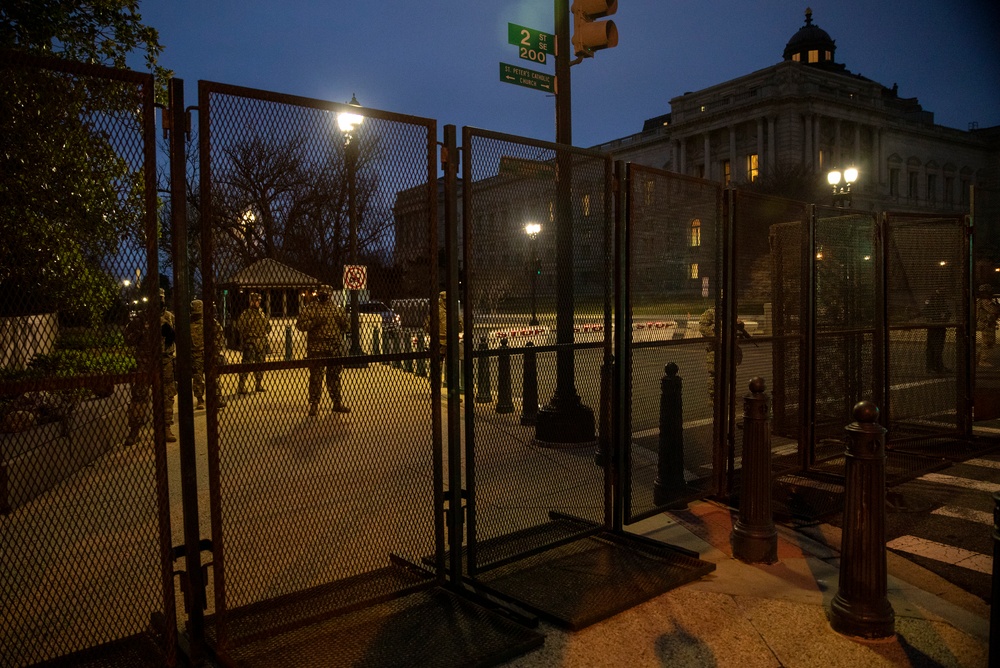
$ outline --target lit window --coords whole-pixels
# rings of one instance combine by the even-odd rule
[[[691,223],[691,232],[690,243],[691,247],[699,247],[701,244],[701,224],[700,219],[694,218]]]
[[[730,183],[731,179],[731,164],[729,160],[722,161],[723,182],[726,186]]]
[[[584,217],[590,216],[590,198],[589,194],[583,194],[581,201],[582,212]]]
[[[650,180],[644,183],[644,202],[646,205],[650,205],[653,203],[654,193],[654,182]]]
[[[832,61],[832,55],[830,51],[825,51],[825,60],[828,61]]]
[[[689,266],[689,278],[694,279],[699,278],[698,267],[698,263],[691,263]]]
[[[749,182],[755,182],[759,175],[758,154],[749,154],[747,157],[747,178]]]
[[[800,62],[801,60],[800,54],[796,53],[792,55],[792,61],[796,62]]]
[[[808,55],[808,63],[814,63],[819,62],[819,54],[818,50],[809,50]]]
[[[818,154],[818,158],[819,166],[820,170],[822,170],[824,166],[825,161],[825,157],[823,149],[819,149]]]

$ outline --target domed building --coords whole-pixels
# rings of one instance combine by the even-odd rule
[[[725,183],[759,182],[757,188],[788,196],[802,196],[803,182],[822,194],[828,170],[853,166],[859,170],[858,183],[853,187],[855,208],[951,212],[968,211],[970,186],[1000,188],[1000,127],[964,130],[935,125],[933,113],[922,108],[916,97],[903,96],[896,85],[887,86],[850,71],[846,65],[836,62],[836,41],[813,20],[812,10],[806,9],[804,24],[787,41],[778,64],[695,92],[688,92],[670,99],[670,112],[647,120],[641,132],[600,145],[597,149],[612,151],[621,159]],[[1000,236],[994,224],[990,245],[1000,248]]]

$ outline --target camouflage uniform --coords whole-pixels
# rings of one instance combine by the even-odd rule
[[[206,393],[204,352],[205,348],[203,310],[203,301],[194,299],[191,303],[191,321],[190,328],[192,340],[192,387],[197,402],[196,409],[204,408],[204,398]],[[213,319],[216,351],[224,363],[223,351],[225,350],[225,342],[221,325]],[[216,384],[217,405],[221,408],[226,406],[226,402],[222,399]]]
[[[998,318],[1000,318],[1000,306],[993,298],[991,287],[987,283],[979,286],[976,301],[976,360],[977,366],[990,367],[991,363],[983,360],[984,353],[994,347],[996,343],[996,333]]]
[[[239,317],[236,322],[236,327],[240,336],[242,353],[242,364],[265,362],[267,336],[271,329],[271,324],[268,318],[259,306],[260,298],[259,293],[250,293],[250,305]],[[256,392],[263,392],[262,380],[263,374],[260,370],[254,373]],[[246,383],[247,373],[240,373],[238,392],[246,395]]]
[[[706,365],[708,372],[708,377],[707,381],[709,398],[711,402],[715,402],[716,373],[715,360],[719,342],[716,336],[716,326],[715,307],[709,307],[701,316],[699,322],[699,333],[708,340],[706,346]],[[742,350],[737,342],[735,354],[736,364],[742,364]],[[742,321],[737,324],[742,325]]]
[[[164,290],[160,289],[161,314],[160,319],[160,361],[162,373],[163,407],[166,442],[176,442],[176,436],[172,433],[174,396],[178,393],[174,374],[175,354],[175,323],[174,316],[164,305]],[[130,320],[125,329],[124,336],[127,343],[133,348],[138,372],[148,369],[154,360],[150,358],[148,334],[148,314],[141,311]],[[129,408],[129,432],[125,441],[126,446],[135,443],[141,428],[148,418],[151,395],[151,381],[139,381],[132,384],[131,391],[131,404]]]
[[[341,357],[345,354],[344,335],[349,329],[349,323],[345,310],[331,301],[332,287],[323,284],[318,290],[317,300],[305,306],[297,318],[296,329],[307,333],[307,358],[312,359]],[[309,370],[309,415],[316,415],[322,389],[324,368],[328,392],[335,412],[349,412],[349,408],[343,403],[341,389],[341,376],[342,365],[331,361],[323,365],[312,366]]]

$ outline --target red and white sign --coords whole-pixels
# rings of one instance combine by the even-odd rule
[[[362,290],[366,289],[367,277],[367,273],[366,266],[360,265],[345,265],[343,276],[343,285],[345,290]]]

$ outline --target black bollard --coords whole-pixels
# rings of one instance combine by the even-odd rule
[[[678,367],[675,363],[671,362],[664,366],[664,375],[661,380],[661,395],[659,415],[659,434],[657,475],[653,485],[653,494],[654,504],[660,506],[667,504],[674,500],[685,489],[684,466],[682,379],[677,375]]]
[[[391,352],[394,354],[402,352],[402,336],[401,331],[397,329],[390,333]],[[391,368],[401,369],[403,368],[403,364],[399,359],[391,361]]]
[[[380,340],[381,332],[379,327],[375,326],[372,330],[372,355],[381,355],[381,349]]]
[[[759,377],[754,377],[749,384],[750,393],[744,397],[743,440],[739,515],[730,536],[734,557],[748,563],[775,563],[777,559],[777,534],[773,519],[771,497],[771,449],[768,402],[765,392],[765,381]]]
[[[537,372],[537,360],[533,342],[527,342],[523,363],[522,412],[520,423],[525,426],[532,426],[536,423],[538,407]]]
[[[477,390],[475,398],[475,403],[492,403],[492,394],[490,368],[490,362],[488,357],[484,355],[478,358],[477,365]],[[486,352],[488,349],[487,337],[482,335],[478,349],[482,352]]]
[[[421,331],[417,336],[417,351],[421,356],[416,360],[415,374],[419,377],[428,377],[427,362],[423,355],[426,351],[424,344],[424,335]]]
[[[290,325],[286,325],[285,328],[284,344],[285,360],[287,361],[292,359],[292,329]]]
[[[994,500],[993,557],[992,580],[992,598],[989,639],[989,650],[988,666],[994,667],[1000,665],[1000,612],[997,612],[997,601],[1000,601],[1000,492],[996,492],[992,495]]]
[[[845,456],[845,487],[839,589],[832,601],[830,619],[832,628],[841,634],[865,638],[882,638],[894,635],[894,612],[887,596],[887,579],[885,477],[885,429],[876,423],[880,410],[871,401],[861,401],[854,406],[853,413],[855,421],[846,427],[847,441]]]
[[[409,331],[402,332],[403,340],[403,352],[409,355],[413,353],[412,341],[412,337]],[[413,373],[414,370],[413,365],[413,361],[410,357],[403,361],[403,370],[409,373]]]
[[[508,342],[507,338],[501,338],[498,361],[498,381],[496,411],[499,414],[505,414],[512,413],[514,410],[512,399],[511,382],[511,366]]]

